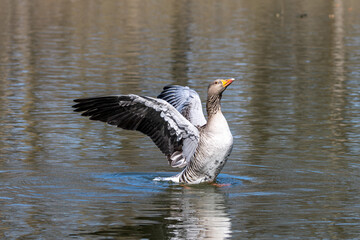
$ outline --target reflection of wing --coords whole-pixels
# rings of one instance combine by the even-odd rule
[[[172,105],[187,119],[195,126],[202,126],[206,124],[206,120],[203,113],[201,102],[200,98],[196,91],[187,87],[180,86],[176,85],[169,85],[165,86],[163,90],[158,97],[159,98],[164,100],[168,102]]]
[[[77,104],[73,106],[76,112],[83,112],[82,116],[90,116],[90,120],[97,120],[105,122],[111,125],[115,125],[121,128],[131,130],[137,130],[149,136],[160,150],[169,157],[169,161],[172,160],[170,156],[174,155],[178,158],[171,165],[177,167],[184,167],[189,162],[195,151],[199,140],[199,131],[172,106],[164,100],[147,97],[143,97],[135,95],[117,95],[111,96],[78,99],[74,100]]]

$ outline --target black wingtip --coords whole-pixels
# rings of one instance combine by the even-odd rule
[[[82,111],[77,109],[80,108],[86,98],[77,98],[79,99],[74,99],[73,102],[77,103],[73,105],[72,104],[72,108],[78,108],[73,111],[78,112]]]
[[[74,111],[79,112],[77,111],[81,104],[81,102],[80,101],[76,101],[80,99],[76,99],[72,101],[76,102],[78,103],[73,105],[70,107],[75,108]]]
[[[76,112],[81,112],[87,109],[83,109],[84,105],[86,105],[86,101],[87,102],[89,98],[77,98],[79,99],[74,99],[73,102],[77,103],[73,105],[72,104],[72,108],[76,108],[73,110]]]

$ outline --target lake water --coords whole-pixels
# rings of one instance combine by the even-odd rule
[[[244,0],[208,1],[129,0],[125,1],[65,0],[61,1],[49,0],[0,0],[0,239],[356,239],[360,236],[360,2],[353,0],[287,1],[283,0],[253,1]],[[196,90],[204,101],[208,84],[216,78],[232,77],[237,80],[224,92],[222,107],[234,137],[234,148],[227,164],[217,179],[224,187],[209,185],[186,186],[152,181],[157,176],[169,176],[177,170],[169,167],[165,158],[147,136],[89,120],[72,111],[72,99],[111,94],[133,94],[157,96],[165,84],[186,85]]]

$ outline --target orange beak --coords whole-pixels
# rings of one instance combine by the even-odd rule
[[[232,83],[235,79],[233,78],[230,79],[222,80],[221,81],[223,85],[223,87],[226,87]]]

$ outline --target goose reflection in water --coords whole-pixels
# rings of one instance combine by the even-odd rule
[[[158,194],[148,196],[144,196],[144,205],[139,203],[134,206],[133,204],[119,203],[119,208],[115,206],[111,207],[112,211],[104,213],[103,220],[99,220],[103,224],[94,232],[88,233],[84,233],[85,230],[78,229],[83,233],[79,235],[88,235],[106,237],[110,236],[131,239],[171,239],[175,240],[179,239],[194,239],[198,240],[203,239],[230,239],[231,235],[231,222],[227,211],[224,193],[217,187],[212,185],[202,184],[197,186],[170,186],[164,191]],[[123,216],[127,216],[124,211],[135,213],[137,215],[130,218],[123,219]],[[127,224],[119,226],[114,225],[115,220]],[[115,212],[114,209],[119,209]]]
[[[176,220],[178,224],[167,226],[175,236],[170,239],[226,239],[231,237],[231,224],[229,216],[226,212],[225,201],[223,194],[218,192],[217,187],[207,187],[205,188],[194,187],[188,188],[184,188],[182,197],[178,198],[178,202],[171,202],[170,207],[174,211],[170,211],[170,215],[167,219]]]

